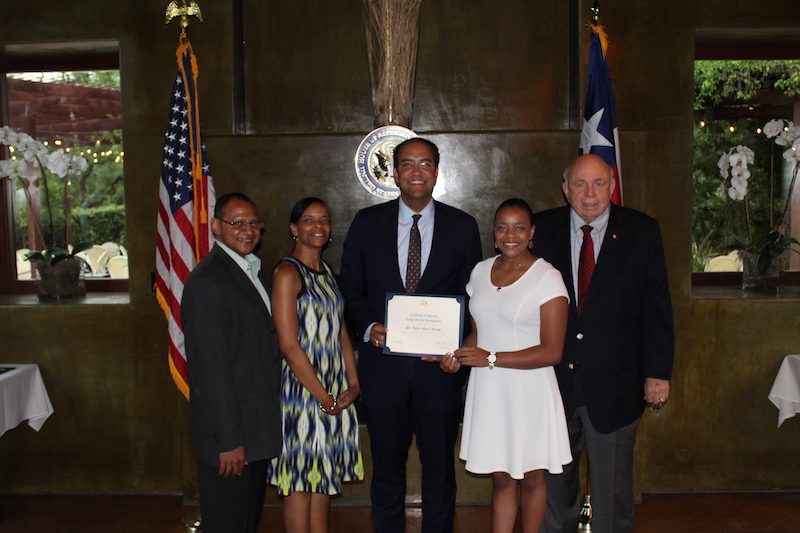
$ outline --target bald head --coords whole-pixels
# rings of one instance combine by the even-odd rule
[[[603,159],[593,154],[586,154],[577,157],[568,167],[562,187],[569,204],[586,223],[590,223],[605,211],[609,206],[615,187],[615,183],[613,179],[613,171]]]

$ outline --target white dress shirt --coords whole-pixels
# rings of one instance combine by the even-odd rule
[[[577,302],[578,294],[578,275],[580,252],[583,241],[583,235],[582,226],[587,224],[576,212],[574,209],[570,208],[570,223],[571,251],[573,282],[573,286],[576,302],[579,306],[581,302]],[[591,234],[594,250],[594,258],[596,263],[598,258],[606,232],[610,215],[610,204],[603,212],[589,224],[592,228]]]
[[[217,245],[228,254],[245,273],[251,281],[264,302],[271,316],[272,313],[271,306],[271,301],[263,284],[258,277],[258,273],[261,269],[261,259],[251,253],[244,257],[240,255],[219,241],[215,241]]]
[[[433,231],[435,215],[434,202],[431,200],[428,204],[421,212],[417,213],[410,208],[400,199],[399,206],[397,236],[397,245],[398,265],[403,283],[405,286],[408,257],[408,245],[410,237],[410,231],[413,224],[413,214],[421,214],[418,224],[421,240],[420,277],[423,275],[429,258],[432,244]]]
[[[397,234],[397,246],[398,266],[403,283],[405,287],[408,258],[408,245],[411,227],[413,226],[413,215],[417,214],[421,215],[417,225],[420,232],[421,242],[420,277],[423,276],[431,252],[435,217],[435,208],[433,199],[419,214],[412,210],[400,198],[399,203]],[[368,343],[373,326],[378,322],[374,322],[367,327],[363,337],[364,342]]]

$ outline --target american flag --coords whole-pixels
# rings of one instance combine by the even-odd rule
[[[213,215],[215,193],[200,129],[196,87],[198,68],[190,43],[183,34],[176,53],[179,68],[171,100],[168,126],[165,137],[159,196],[158,226],[155,281],[157,298],[168,320],[169,352],[169,366],[174,381],[185,397],[189,399],[189,388],[183,329],[180,319],[180,309],[184,283],[193,269],[208,252],[214,241],[208,218]]]
[[[619,147],[619,139],[614,98],[609,71],[605,56],[607,40],[603,27],[599,24],[589,24],[592,31],[590,45],[587,93],[584,116],[584,122],[580,144],[580,154],[590,153],[598,155],[613,169],[616,187],[611,201],[617,205],[622,205],[621,163]]]

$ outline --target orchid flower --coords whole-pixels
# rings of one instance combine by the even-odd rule
[[[26,179],[26,163],[22,160],[0,160],[0,176],[5,176],[13,180],[16,179]]]
[[[753,164],[755,155],[753,151],[749,147],[741,145],[736,146],[736,151],[740,154],[746,158],[746,164]]]
[[[763,128],[762,130],[765,136],[770,139],[776,137],[783,131],[784,123],[783,119],[773,119],[768,122]]]
[[[733,186],[728,188],[728,193],[729,197],[733,200],[744,200],[746,193],[743,192],[735,187],[734,188]]]
[[[86,168],[88,164],[87,160],[83,157],[73,155],[71,158],[68,173],[72,175],[78,175],[82,173]]]
[[[46,169],[61,178],[65,177],[69,168],[70,157],[63,149],[59,149],[47,155],[46,164]]]

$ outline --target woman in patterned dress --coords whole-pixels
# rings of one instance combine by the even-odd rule
[[[293,252],[278,264],[273,274],[272,308],[283,360],[282,369],[283,449],[281,454],[270,462],[267,481],[276,486],[278,494],[283,496],[283,515],[286,532],[327,532],[330,496],[341,492],[341,482],[363,480],[363,467],[354,402],[360,393],[354,353],[343,318],[343,300],[330,268],[321,258],[322,251],[329,242],[331,233],[331,220],[328,208],[322,200],[309,197],[295,204],[290,216],[290,230],[296,244]]]

